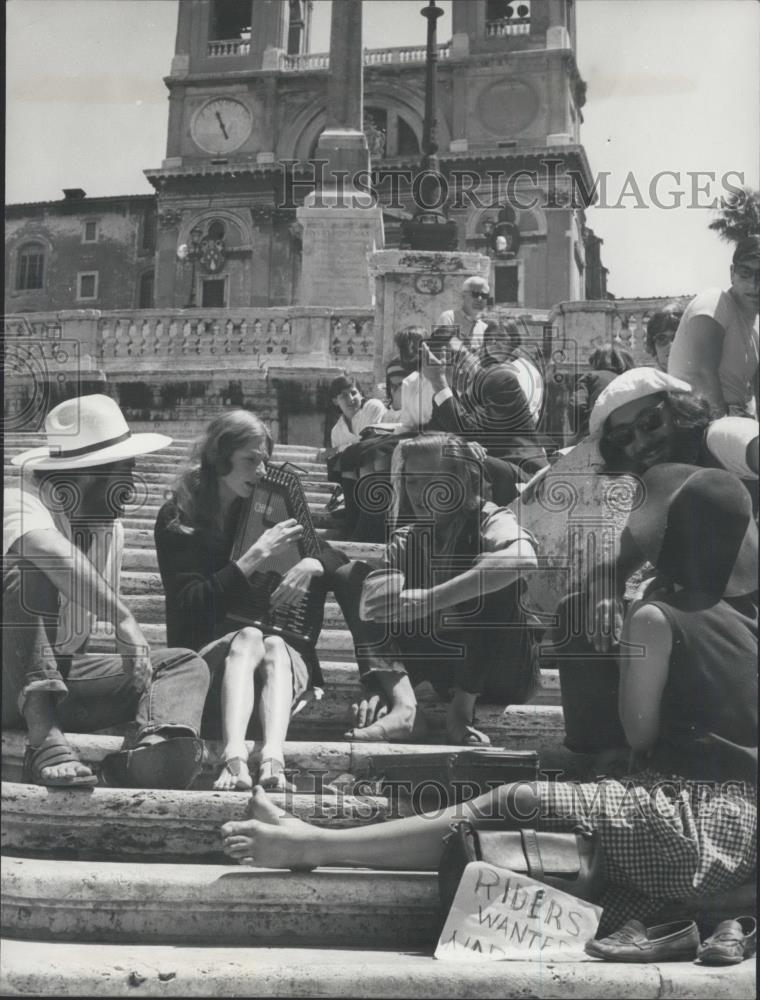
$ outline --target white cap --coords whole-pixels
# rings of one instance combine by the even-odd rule
[[[631,402],[648,396],[668,391],[692,392],[692,387],[686,382],[653,367],[640,367],[631,369],[619,375],[601,392],[591,413],[589,421],[589,434],[594,435],[599,434],[607,419],[614,411]]]

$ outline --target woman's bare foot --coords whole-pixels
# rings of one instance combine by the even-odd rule
[[[276,757],[262,757],[259,768],[258,785],[267,791],[295,794],[296,788],[287,778],[284,761]]]
[[[279,811],[259,785],[253,789],[250,808],[253,819],[223,824],[221,830],[225,853],[239,863],[272,868],[289,868],[295,870],[311,870],[318,863],[315,857],[315,846],[320,836],[320,830],[294,817],[288,817],[286,823],[282,823]]]
[[[215,790],[232,791],[248,791],[252,789],[253,783],[248,766],[246,751],[245,755],[225,753],[223,766],[213,785]]]

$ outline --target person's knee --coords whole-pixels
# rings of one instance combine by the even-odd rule
[[[269,636],[264,639],[264,657],[262,665],[265,671],[289,668],[290,662],[287,646],[282,638],[274,636]]]
[[[264,648],[264,638],[260,629],[252,626],[246,626],[239,631],[234,638],[230,648],[232,650],[244,652],[255,652],[261,654]]]
[[[173,648],[166,651],[167,655],[154,665],[154,681],[158,673],[164,673],[173,670],[180,670],[195,681],[202,681],[208,686],[210,679],[209,667],[203,658],[196,652],[187,648]]]

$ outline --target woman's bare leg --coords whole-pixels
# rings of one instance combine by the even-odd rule
[[[254,675],[265,654],[263,637],[259,629],[248,627],[240,630],[232,641],[225,663],[221,694],[222,728],[224,744],[223,756],[225,761],[232,761],[230,766],[225,765],[214,783],[214,788],[220,790],[247,790],[253,786],[247,764],[248,752],[245,740],[246,731],[253,711],[255,694]]]
[[[259,782],[268,790],[286,790],[287,784],[284,773],[284,745],[291,716],[293,693],[292,667],[289,653],[283,640],[278,637],[267,637],[264,641],[264,657],[257,671],[259,682],[258,709],[262,732],[261,764]]]
[[[443,839],[454,820],[471,819],[477,827],[478,817],[501,816],[506,826],[535,825],[540,800],[534,784],[520,782],[495,789],[465,804],[454,806],[438,812],[377,824],[345,829],[317,828],[290,816],[283,824],[279,811],[258,788],[254,789],[251,820],[223,824],[224,851],[235,860],[260,867],[297,868],[335,865],[400,870],[436,870],[443,850]]]

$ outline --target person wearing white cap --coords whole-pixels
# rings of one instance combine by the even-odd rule
[[[709,402],[691,391],[689,384],[657,369],[648,367],[631,369],[614,379],[600,394],[590,416],[589,432],[596,439],[608,472],[632,473],[640,477],[657,464],[676,462],[705,467],[719,467],[734,473],[746,483],[756,509],[758,462],[758,428],[755,420],[728,416],[712,422]],[[557,635],[565,637],[561,653],[557,654],[566,731],[566,743],[571,749],[592,752],[622,745],[622,730],[617,714],[618,688],[617,646],[623,619],[623,597],[628,580],[646,561],[627,530],[622,531],[616,557],[600,561],[590,573],[584,589],[585,634],[567,638],[571,621],[577,620],[579,595],[569,595],[559,607],[560,620]],[[594,652],[609,654],[609,658],[594,658]]]
[[[488,281],[480,276],[471,276],[463,282],[461,304],[459,308],[442,312],[434,326],[439,327],[455,327],[454,335],[469,352],[476,353],[482,349],[486,324],[482,316],[488,302],[490,291]]]
[[[103,760],[102,775],[108,784],[147,787],[188,787],[200,769],[203,745],[197,736],[209,683],[208,667],[193,651],[178,649],[152,652],[137,621],[118,595],[123,544],[122,507],[136,492],[133,475],[136,457],[166,447],[172,438],[156,433],[132,434],[116,402],[104,395],[95,394],[67,400],[50,411],[45,420],[47,444],[13,457],[12,464],[23,468],[22,485],[5,491],[3,526],[4,578],[3,614],[2,727],[27,726],[29,743],[25,757],[25,781],[54,786],[94,785],[98,779],[69,746],[63,731],[89,732],[129,722],[135,731],[127,747]],[[88,653],[86,649],[96,621],[109,623],[115,631],[117,654]]]

